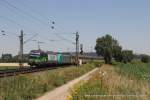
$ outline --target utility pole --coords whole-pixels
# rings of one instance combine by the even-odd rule
[[[42,50],[40,48],[40,42],[38,40],[38,50]]]
[[[20,41],[20,47],[19,58],[20,56],[19,63],[21,69],[23,66],[23,39],[24,35],[23,34],[23,30],[21,30],[21,33],[19,37]]]
[[[45,42],[41,42],[39,41],[37,42],[38,44],[38,50],[41,50],[40,45],[41,44]]]
[[[76,63],[78,67],[79,65],[79,33],[78,32],[74,33],[76,34]]]

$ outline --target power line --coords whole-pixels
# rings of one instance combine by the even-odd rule
[[[39,22],[44,25],[45,25],[45,22],[44,22],[38,18],[23,10],[17,7],[11,3],[6,0],[2,0],[2,1],[14,9],[15,9],[21,13],[27,16],[28,16],[33,19],[37,21],[38,22]],[[46,24],[46,26],[47,26],[47,25]]]
[[[25,3],[21,2],[21,0],[18,1],[21,2],[21,4],[24,4],[26,6],[26,8],[29,8],[31,12],[32,11],[34,13],[42,17],[41,18],[45,18],[46,20],[50,20],[51,22],[53,22],[53,18],[52,17],[49,17],[49,18],[43,14],[40,14],[40,12],[32,8],[30,5],[30,4],[32,2],[28,3],[28,5],[25,4]],[[52,19],[51,21],[50,19]],[[23,0],[24,1],[24,0]],[[26,0],[27,1],[27,0]],[[29,0],[28,0],[29,1]],[[50,19],[49,19],[50,18]]]
[[[24,27],[24,26],[11,19],[6,17],[0,16],[0,18],[2,18],[14,24],[15,23],[18,27],[22,28],[20,27]],[[8,36],[13,35],[13,37],[18,37],[19,34],[14,33],[1,29],[2,32],[3,30],[7,37]],[[38,34],[39,33],[33,32],[36,33],[36,34],[31,37],[32,38],[36,37]],[[29,34],[25,34],[23,35],[27,35]],[[31,31],[30,28],[29,30]],[[30,40],[29,38],[28,41]],[[25,28],[26,28],[26,27],[25,26]],[[27,41],[26,40],[26,42],[27,42]]]
[[[54,18],[51,17],[50,19],[45,16],[46,15],[41,14],[36,10],[32,8],[30,7],[32,6],[26,5],[28,9],[29,7],[31,11],[32,9],[33,13],[35,13],[43,18],[45,18],[45,19],[50,21],[50,24],[51,22],[54,26],[55,22],[52,20],[50,20]],[[63,40],[67,41],[68,42],[72,42],[73,43],[71,40],[67,39],[62,36],[58,35],[60,34],[55,33],[56,36]],[[52,26],[53,28],[55,27],[53,26]],[[57,26],[58,26],[58,25],[57,24]],[[66,34],[66,33],[65,32],[65,34]]]
[[[21,27],[22,25],[18,23],[17,23],[13,20],[9,18],[2,16],[0,16],[0,18],[1,18],[8,21],[12,23],[14,23],[18,26]]]
[[[13,8],[11,7],[6,3],[4,1],[5,5],[0,5],[3,6],[9,10],[10,12],[15,14],[16,15],[20,15],[25,18],[29,18],[29,17],[25,15],[25,17],[23,13],[23,15],[17,12],[15,11],[17,10],[12,10],[15,8],[11,9]],[[32,21],[25,19],[30,22]]]
[[[14,9],[15,9],[23,14],[26,14],[26,16],[30,17],[35,20],[41,23],[46,26],[48,26],[44,23],[46,22],[44,22],[38,18],[25,11],[21,9],[20,9],[14,5],[10,3],[6,0],[3,0],[3,2],[4,2],[8,5]],[[58,35],[60,34],[55,34],[56,36],[65,41],[70,42],[73,44],[73,42],[71,40],[67,39],[62,36]],[[51,22],[54,24],[55,24],[55,22]],[[47,19],[47,18],[46,17],[46,19]]]
[[[24,43],[24,44],[30,41],[38,35],[39,34],[36,34],[34,35],[22,43]]]
[[[52,23],[59,27],[59,28],[63,29],[61,26],[56,23],[53,17],[48,17],[43,14],[39,14],[41,13],[36,9],[37,10],[34,9],[30,6],[31,2],[30,3],[26,4],[24,3],[24,4],[26,7],[27,8],[31,9],[29,10],[33,12],[31,13],[34,13],[41,17],[42,18],[46,19],[47,20],[51,22],[49,23]],[[23,2],[21,2],[21,0],[20,1],[22,4]],[[61,32],[61,34],[62,34],[62,33]],[[63,34],[64,34],[64,33],[63,32]],[[66,34],[66,33],[65,32],[65,34]],[[27,0],[26,0],[26,1],[27,1]],[[29,2],[29,0],[28,1]]]
[[[49,38],[44,36],[41,36],[39,37],[47,40],[50,42],[50,41],[52,42],[56,41],[55,42],[63,41],[62,40],[50,39]]]
[[[50,39],[47,37],[43,36],[39,36],[39,37],[44,39],[45,40],[46,40],[51,43],[52,42],[58,42],[62,44],[64,44],[62,45],[68,47],[68,45],[67,45],[62,42],[63,40],[61,39],[62,40]],[[68,43],[70,44],[70,42],[66,42]],[[67,41],[64,41],[65,42]]]
[[[1,18],[13,24],[15,24],[20,28],[24,28],[32,32],[33,33],[38,33],[32,30],[27,27],[26,27],[23,25],[19,23],[18,23],[14,20],[7,17],[1,16],[0,17]]]
[[[75,43],[70,40],[65,38],[64,37],[57,33],[52,33],[61,39],[66,41],[72,44],[73,44]],[[50,27],[52,28],[52,30],[56,28],[54,26]],[[56,23],[51,23],[54,25]]]
[[[72,44],[76,44],[74,42],[61,36],[62,35],[58,35],[57,33],[54,33],[54,34],[63,40],[64,40]]]
[[[36,31],[34,31],[32,29],[29,28],[24,26],[25,26],[18,23],[15,20],[12,20],[13,19],[7,18],[8,17],[0,16],[2,18],[14,24],[15,23],[16,25],[19,26],[21,29],[22,27],[32,32],[32,33],[37,33]],[[7,8],[7,9],[11,11],[11,13],[14,13],[14,14],[21,15],[22,17],[24,17],[24,18],[29,18],[29,16],[24,16],[24,14],[23,15],[16,12],[15,12],[16,11],[11,9],[13,7],[10,8],[10,5],[9,5],[6,3],[7,1],[5,0],[6,2],[3,2],[8,5],[1,5]],[[26,19],[28,22],[31,22],[31,21]],[[3,0],[2,0],[3,1]],[[32,22],[33,23],[33,22]]]
[[[12,4],[5,0],[4,0],[4,4],[5,3],[12,8],[13,8],[18,11],[22,13],[23,14],[22,12],[26,12],[22,10],[18,8]],[[15,21],[5,17],[2,17],[12,22],[13,23],[14,23],[21,27],[21,24],[16,23]],[[15,12],[13,12],[15,11],[9,8],[10,7],[5,6],[5,7],[16,14],[19,14]],[[37,20],[35,21],[39,21],[37,18],[31,15],[30,17],[33,19],[36,18]],[[27,29],[31,31],[28,27]],[[36,32],[34,31],[34,33],[38,33]],[[27,20],[30,22],[32,21]],[[23,17],[25,17],[24,15]],[[26,14],[27,14],[28,13],[26,13]],[[21,14],[21,16],[22,16],[22,15]],[[26,16],[27,18],[27,15]],[[29,16],[28,15],[28,17],[29,17]],[[46,24],[46,26],[47,26],[47,25]],[[23,25],[23,27],[24,27],[24,26]],[[26,27],[25,28],[26,30]],[[33,30],[32,29],[32,31],[33,31]]]

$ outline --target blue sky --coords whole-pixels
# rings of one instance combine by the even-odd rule
[[[0,29],[5,31],[7,34],[7,36],[0,36],[0,53],[10,53],[17,54],[19,50],[19,40],[18,36],[21,29],[23,29],[25,34],[25,40],[29,38],[33,35],[37,33],[40,35],[36,37],[32,40],[38,40],[45,43],[40,45],[43,50],[60,51],[70,51],[75,50],[75,46],[69,42],[65,41],[60,41],[50,42],[48,39],[60,40],[60,38],[53,33],[57,33],[69,40],[74,41],[75,37],[74,32],[79,31],[80,35],[80,43],[83,43],[84,47],[84,51],[94,51],[95,42],[97,37],[100,37],[106,34],[110,34],[120,42],[124,49],[131,49],[135,51],[133,52],[139,53],[143,53],[150,54],[150,46],[148,45],[150,42],[150,19],[149,21],[150,15],[150,5],[149,7],[150,1],[148,0],[0,0]],[[31,41],[24,45],[24,52],[27,53],[33,49],[37,49],[37,42]],[[50,28],[52,24],[51,25],[50,21],[55,21],[55,29],[53,30]],[[12,5],[16,7],[12,7]]]

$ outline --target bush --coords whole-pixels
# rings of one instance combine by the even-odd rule
[[[149,56],[145,55],[144,54],[141,58],[141,61],[145,63],[148,63],[150,60]]]

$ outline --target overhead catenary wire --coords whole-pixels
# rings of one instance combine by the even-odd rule
[[[4,33],[6,36],[12,36],[19,37],[19,34],[14,33],[1,29],[0,28],[0,32]],[[7,20],[13,23],[14,23],[20,27],[23,25],[17,23],[13,20],[6,17],[0,16],[0,18],[2,18]],[[26,43],[37,36],[39,34],[37,33],[35,34],[31,37],[25,41],[23,42]]]
[[[7,18],[8,17],[0,16],[0,18],[4,19],[3,19],[8,21],[14,24],[15,23],[17,26],[21,28],[21,27],[24,27],[24,26],[20,24],[15,21],[13,19]],[[9,35],[10,36],[10,35],[13,35],[13,36],[18,37],[19,36],[19,34],[14,33],[1,29],[1,31],[4,31],[5,33],[7,33],[7,36]],[[37,33],[30,38],[29,40],[32,40],[35,36],[40,35]],[[54,40],[48,39],[47,37],[43,38],[49,41],[53,41]],[[43,35],[39,37],[44,37]],[[57,40],[57,41],[61,41],[61,40]],[[27,28],[26,26],[25,28]],[[25,34],[26,35],[27,33]],[[35,33],[35,32],[34,32]],[[9,34],[8,34],[9,33]],[[10,33],[11,33],[11,34]],[[26,42],[25,43],[26,43]]]
[[[63,46],[69,46],[65,44],[64,43],[62,43],[62,39],[60,40],[49,39],[49,38],[42,35],[43,36],[39,35],[39,37],[44,39],[45,40],[46,40],[50,43],[55,42],[59,42],[60,44],[60,41],[62,45],[63,44]],[[68,41],[67,43],[69,43]]]
[[[1,18],[14,24],[14,23],[19,27],[25,27],[15,21],[11,19],[0,15],[0,19]]]
[[[29,15],[23,13],[23,10],[20,9],[15,6],[7,1],[8,0],[1,0],[6,4],[8,5],[2,5],[5,7],[13,13],[19,15],[20,15],[25,18],[29,18],[29,17],[33,19],[34,19],[32,15],[31,16],[27,16]],[[21,28],[28,29],[26,30],[32,31],[29,33],[39,33],[29,28],[24,26],[9,18],[7,18],[3,16],[0,17],[2,17],[6,20],[8,20],[10,22],[14,23]],[[16,9],[18,11],[22,14],[20,14],[16,12],[15,11]],[[29,22],[30,22],[32,21],[25,19]],[[32,23],[34,23],[33,20]],[[13,9],[11,9],[12,7]],[[13,10],[14,8],[15,10]],[[36,19],[36,21],[37,21],[37,20]],[[40,24],[41,24],[41,23],[40,22]]]
[[[19,8],[6,0],[1,0],[4,2],[8,5],[14,9],[15,9],[24,15],[28,16],[33,19],[42,24],[45,25],[45,22],[44,22],[38,18],[27,12]],[[46,24],[46,26],[47,26],[47,25]]]
[[[38,18],[23,10],[17,7],[11,3],[6,0],[1,0],[4,2],[12,8],[18,11],[24,15],[25,15],[37,21],[46,26],[48,26],[45,24],[48,24],[44,22]],[[55,36],[56,36],[61,39],[69,43],[74,44],[71,40],[67,39],[62,36],[60,36],[60,35],[56,33]],[[51,23],[55,24],[56,23],[51,21]],[[47,19],[46,16],[45,18]],[[39,15],[41,15],[40,13]]]
[[[6,3],[4,1],[3,3],[5,4],[0,5],[0,6],[4,6],[6,8],[11,12],[9,13],[14,13],[12,14],[24,17],[26,21],[27,20],[28,22],[31,22],[31,20],[28,20],[26,18],[28,18],[30,17],[24,14],[19,12],[18,14],[18,9],[16,13],[16,8],[14,11],[14,8]],[[34,23],[33,20],[32,23]],[[4,0],[0,0],[2,1]],[[12,8],[13,8],[13,9],[12,10]]]
[[[49,21],[49,19],[46,19],[47,22],[44,22],[43,20],[40,19],[37,16],[35,16],[26,11],[25,10],[21,9],[14,5],[13,3],[11,3],[8,1],[7,0],[2,0],[4,3],[7,4],[7,9],[11,10],[12,12],[14,12],[15,14],[18,14],[18,13],[14,12],[14,10],[12,10],[12,9],[15,9],[17,11],[22,14],[21,16],[25,17],[25,16],[29,18],[32,18],[35,21],[38,22],[39,24],[41,24],[47,27],[47,28],[50,27],[48,26],[48,21]],[[11,7],[12,9],[8,8]],[[29,22],[32,22],[28,20]],[[41,14],[39,14],[41,16]],[[8,6],[10,6],[8,7]],[[3,5],[4,6],[4,5]],[[6,7],[6,6],[5,6]],[[24,15],[24,16],[23,15]]]
[[[70,40],[67,39],[61,36],[56,33],[55,34],[55,35],[62,39],[63,40],[64,40],[72,44],[76,44]]]
[[[28,30],[32,32],[33,33],[38,33],[33,30],[29,29],[29,28],[24,26],[24,25],[21,24],[12,19],[5,16],[5,17],[0,15],[0,19],[1,18],[11,23],[16,25],[20,28],[23,28]],[[7,30],[7,32],[8,32],[8,31]],[[12,32],[11,31],[11,33],[12,33]]]
[[[0,16],[0,18],[2,18],[12,23],[14,23],[19,27],[24,27],[24,26],[11,19],[6,17]],[[2,32],[3,30],[7,37],[8,36],[12,36],[12,34],[14,38],[14,36],[17,37],[19,36],[19,34],[10,32],[5,30],[1,29]],[[29,38],[33,38],[39,34],[37,33],[31,37]],[[24,34],[27,35],[27,34],[28,33]]]
[[[22,43],[24,43],[25,44],[30,41],[38,35],[39,34],[34,34],[34,35]]]
[[[26,4],[20,1],[24,1],[24,0],[19,0],[19,2],[21,2],[21,4],[24,4],[27,8],[29,8],[31,12],[31,11],[42,18],[46,19],[47,21],[50,20],[51,22],[54,22],[54,19],[52,17],[48,17],[43,14],[40,14],[40,12],[39,11],[32,8],[30,5],[31,2],[28,0],[28,2],[30,2],[30,3],[28,3],[28,5],[26,5]],[[26,0],[27,1],[27,0]]]
[[[62,40],[51,39],[45,36],[41,35],[40,34],[40,38],[42,38],[48,40],[50,42],[61,42]]]
[[[27,8],[31,9],[29,10],[33,12],[31,13],[34,13],[44,19],[51,23],[55,24],[55,27],[58,27],[62,29],[64,32],[64,29],[57,23],[56,23],[54,18],[52,17],[47,17],[46,15],[42,14],[36,9],[35,11],[34,7],[33,9],[30,4],[31,4],[30,0],[25,0],[27,1],[30,3],[26,4],[21,1],[25,1],[24,0],[20,0],[18,1],[22,3],[21,4],[24,4],[26,7]],[[70,34],[72,32],[68,33],[65,33],[61,32],[61,34]],[[57,28],[55,28],[55,29],[56,29]]]
[[[43,14],[39,14],[38,11],[33,9],[34,9],[28,6],[27,4],[26,6],[28,6],[33,11],[34,14],[36,12],[36,14],[37,14],[43,18],[51,22],[50,23],[52,23],[53,25],[56,24],[53,20],[51,20],[52,19],[52,17],[51,18],[50,17],[48,18],[44,15]],[[36,20],[41,22],[40,19],[38,19],[30,14],[30,13],[28,13],[9,3],[7,0],[3,0],[6,1],[6,3],[13,7],[14,8],[20,11],[22,11],[29,15],[29,16],[31,16],[33,19],[36,18]],[[54,33],[54,35],[55,35],[61,39],[68,42],[74,43],[70,40],[65,38],[59,34],[56,33],[56,34]],[[50,19],[49,19],[50,18]],[[45,25],[45,24],[44,24]],[[47,25],[46,25],[47,26]],[[56,28],[55,28],[56,29]]]

